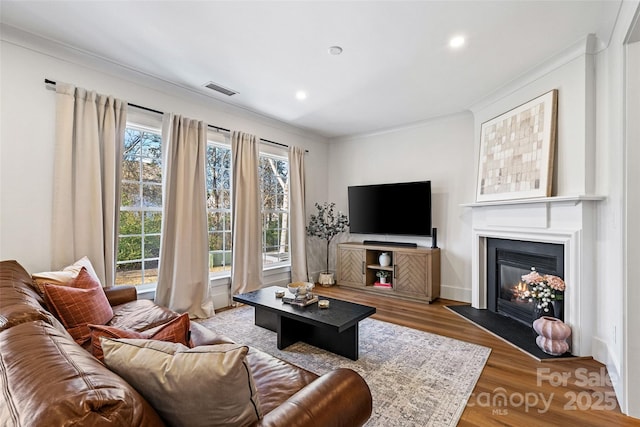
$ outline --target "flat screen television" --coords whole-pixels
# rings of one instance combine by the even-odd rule
[[[348,186],[348,197],[350,232],[358,234],[378,234],[401,235],[430,236],[432,228],[431,211],[431,181],[414,182],[355,186]]]

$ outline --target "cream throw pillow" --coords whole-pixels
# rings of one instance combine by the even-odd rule
[[[82,267],[85,267],[87,272],[91,276],[99,283],[100,282],[94,269],[88,257],[85,256],[74,263],[64,268],[60,271],[43,272],[32,274],[32,279],[41,295],[44,295],[44,289],[43,285],[46,283],[58,285],[68,285],[66,284],[77,277]]]
[[[245,357],[248,351],[248,347],[236,344],[224,344],[203,346],[188,348],[182,344],[140,339],[114,339],[101,337],[105,364],[141,393],[169,425],[190,427],[231,426],[244,426],[252,424],[260,418],[257,390]]]

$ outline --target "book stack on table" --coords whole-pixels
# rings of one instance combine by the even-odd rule
[[[286,303],[293,305],[301,306],[302,307],[310,305],[314,303],[318,302],[318,298],[315,294],[309,298],[308,296],[300,297],[288,297],[286,296],[282,298],[283,302]]]

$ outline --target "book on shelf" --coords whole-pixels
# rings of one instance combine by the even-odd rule
[[[282,298],[283,302],[288,304],[295,305],[302,307],[304,307],[312,304],[318,302],[319,298],[315,295],[311,298],[303,297],[304,298],[286,297],[286,296]]]
[[[372,285],[375,287],[386,288],[392,288],[392,284],[390,283],[384,283],[376,282]]]

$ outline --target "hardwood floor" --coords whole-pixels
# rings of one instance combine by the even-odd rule
[[[471,396],[458,425],[467,426],[640,426],[640,420],[628,417],[621,413],[605,367],[592,359],[564,361],[540,362],[450,311],[444,306],[462,304],[454,301],[438,300],[431,305],[366,293],[336,286],[327,288],[316,286],[315,290],[318,294],[377,307],[377,312],[373,318],[477,344],[491,348],[492,352]]]

